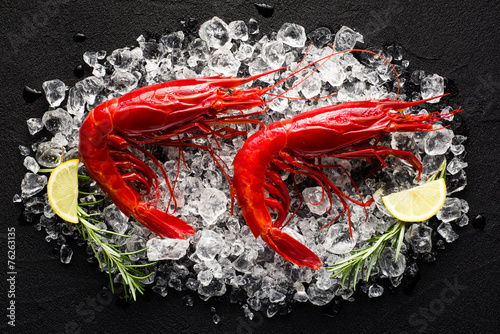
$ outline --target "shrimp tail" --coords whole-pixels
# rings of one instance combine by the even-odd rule
[[[184,239],[185,236],[192,235],[196,232],[191,226],[182,220],[166,212],[161,210],[154,206],[144,202],[140,202],[134,209],[133,216],[142,224],[161,237],[180,239]]]
[[[263,233],[261,236],[264,241],[277,253],[283,257],[284,259],[300,266],[306,266],[315,270],[318,270],[323,263],[317,255],[304,245],[289,235],[278,228],[273,227],[267,230],[267,233]]]

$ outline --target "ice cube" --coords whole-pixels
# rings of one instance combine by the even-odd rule
[[[186,252],[189,247],[189,240],[185,239],[172,239],[168,238],[162,239],[156,237],[151,239],[146,243],[147,251],[147,256],[149,261],[172,260],[177,260],[185,256]]]
[[[56,109],[45,112],[42,118],[42,121],[47,130],[48,130],[54,134],[61,133],[67,135],[71,133],[73,126],[73,118],[69,115],[67,111],[61,108]]]
[[[228,26],[229,32],[229,37],[234,40],[248,41],[248,29],[244,21],[238,20],[239,21],[234,21],[230,22]]]
[[[226,291],[226,287],[225,283],[221,280],[217,279],[212,279],[212,281],[206,286],[200,284],[198,287],[198,293],[203,297],[209,298],[211,297],[220,296],[224,295]]]
[[[115,49],[107,58],[108,62],[112,64],[115,69],[121,71],[126,72],[130,71],[134,64],[136,60],[136,53],[135,53],[128,49]]]
[[[125,241],[124,245],[126,249],[127,252],[136,252],[142,250],[146,247],[146,243],[145,240],[140,237],[136,235],[133,235]],[[129,257],[134,261],[136,261],[140,259],[143,254],[142,252],[134,254],[130,254]]]
[[[468,166],[468,163],[463,161],[463,160],[456,157],[454,157],[448,164],[446,169],[447,169],[448,172],[453,175],[457,174],[459,171]]]
[[[24,177],[21,184],[22,198],[28,198],[33,196],[43,190],[43,189],[47,183],[47,177],[44,175],[39,175],[28,172]]]
[[[38,144],[36,152],[36,161],[42,166],[46,167],[51,168],[55,167],[60,164],[60,158],[63,152],[62,147],[58,144],[50,142],[43,142]]]
[[[92,105],[96,102],[96,97],[102,90],[104,86],[104,83],[102,79],[94,76],[90,76],[76,83],[75,86],[80,92],[84,99],[88,104]]]
[[[282,66],[285,59],[285,52],[282,41],[272,41],[267,43],[262,47],[261,56],[264,61],[269,65],[271,69],[277,69]]]
[[[90,67],[94,67],[97,63],[98,59],[97,56],[97,52],[90,51],[86,51],[83,55],[83,59],[85,63],[87,63]]]
[[[51,107],[58,107],[65,98],[66,86],[62,81],[58,79],[46,81],[41,85],[45,93],[46,99],[49,103]]]
[[[56,133],[54,137],[51,139],[51,143],[53,143],[60,146],[64,146],[68,145],[68,141],[65,136],[60,133]]]
[[[207,60],[210,55],[210,52],[209,47],[206,41],[201,39],[197,38],[188,46],[188,52],[190,56],[190,61],[193,62],[202,61]]]
[[[222,249],[224,245],[224,240],[220,234],[214,231],[210,230],[203,230],[201,233],[201,237],[198,242],[196,246],[196,253],[202,261],[206,261],[213,260],[217,254],[219,254]]]
[[[460,199],[461,203],[461,210],[463,213],[467,213],[469,210],[469,205],[467,201],[463,199]]]
[[[307,294],[309,298],[309,301],[314,305],[319,306],[323,306],[329,303],[335,296],[334,292],[330,289],[326,290],[322,290],[318,288],[315,284],[310,284],[307,290]]]
[[[19,194],[15,194],[13,197],[13,201],[14,203],[18,203],[22,202],[22,198]]]
[[[392,248],[386,247],[382,252],[379,261],[379,266],[383,274],[389,277],[395,277],[399,276],[404,273],[406,265],[406,261],[404,256],[400,252],[398,255],[397,261],[395,261],[395,257],[396,253]]]
[[[293,299],[294,300],[298,302],[305,302],[309,300],[309,297],[305,291],[298,291],[294,294]]]
[[[238,72],[241,62],[235,58],[231,51],[225,48],[220,48],[211,55],[208,62],[209,67],[215,72],[222,75],[227,76],[236,76]]]
[[[24,160],[24,166],[33,173],[36,174],[40,168],[40,167],[36,161],[33,157],[27,156]]]
[[[331,273],[327,271],[325,267],[323,267],[315,273],[316,281],[316,285],[319,289],[323,290],[327,290],[331,288],[337,281],[337,279],[331,277]]]
[[[240,61],[242,61],[251,58],[253,54],[255,48],[251,45],[246,43],[241,43],[238,50],[235,54],[235,58]]]
[[[178,31],[166,35],[161,38],[160,41],[163,45],[165,45],[167,51],[171,52],[172,50],[181,48],[182,47],[182,43],[185,37],[183,32],[182,31]]]
[[[341,65],[334,61],[330,60],[331,61],[326,62],[320,67],[319,67],[318,71],[322,79],[326,81],[332,85],[332,86],[337,87],[343,84],[343,83],[347,77],[346,73]]]
[[[73,251],[68,245],[64,244],[63,244],[60,249],[60,261],[65,264],[69,264],[71,260],[73,255]]]
[[[284,98],[276,98],[269,104],[269,108],[274,111],[281,112],[285,111],[287,109],[288,105],[288,99]],[[273,93],[278,95],[285,92],[284,91],[284,90],[280,88],[281,89],[276,89]]]
[[[441,155],[445,154],[450,147],[454,135],[452,130],[448,129],[449,128],[444,128],[439,130],[430,132],[426,134],[425,141],[425,152],[430,155]]]
[[[198,197],[201,193],[203,186],[202,182],[199,178],[190,176],[185,178],[181,185],[183,191],[186,195],[190,195],[190,197]],[[195,169],[195,166],[190,167]]]
[[[432,243],[431,236],[432,230],[433,229],[422,223],[420,224],[414,224],[410,227],[406,233],[405,238],[410,244],[415,252],[420,253],[426,253],[431,251],[432,247]]]
[[[416,85],[420,85],[421,82],[425,75],[425,72],[422,70],[416,70],[412,72],[410,79],[410,81]]]
[[[443,222],[448,222],[452,221],[461,217],[462,213],[462,203],[460,199],[452,197],[447,197],[444,204],[441,209],[437,212],[436,217]]]
[[[137,87],[138,81],[142,75],[138,72],[133,73],[120,71],[115,71],[111,77],[110,82],[107,88],[119,94],[125,94],[131,91]]]
[[[384,290],[385,289],[381,286],[375,283],[375,284],[370,285],[368,292],[368,297],[370,298],[374,298],[379,297],[383,294]]]
[[[302,93],[306,99],[310,99],[319,95],[321,91],[321,82],[320,75],[316,72],[309,76],[299,86]],[[306,78],[306,76],[310,74],[306,71],[302,71],[298,77],[298,80],[301,80],[302,78]]]
[[[463,214],[460,218],[455,221],[456,225],[460,227],[464,227],[464,226],[468,225],[469,221],[469,219],[467,215],[465,214]]]
[[[44,208],[43,213],[46,218],[51,218],[55,216],[56,214],[53,210],[52,206],[49,204],[48,204],[44,206]]]
[[[432,74],[434,75],[429,75],[424,77],[420,83],[421,87],[421,91],[422,99],[425,99],[444,94],[444,78],[436,74]],[[428,101],[428,103],[437,103],[441,100],[439,98]]]
[[[31,118],[27,120],[27,124],[28,128],[30,134],[33,135],[37,133],[42,130],[44,125],[43,124],[42,119],[38,118]]]
[[[139,42],[139,46],[142,52],[142,57],[147,60],[151,60],[155,61],[161,57],[163,55],[164,51],[164,45],[157,42],[153,40],[149,41],[143,41],[141,40],[137,42]]]
[[[446,222],[443,222],[438,226],[437,231],[446,241],[448,243],[454,242],[459,236],[458,235],[453,229],[450,223]]]
[[[214,276],[212,270],[202,270],[204,271],[200,271],[197,276],[198,280],[199,281],[201,285],[206,286],[210,284]]]
[[[252,76],[266,72],[272,70],[272,69],[269,65],[263,58],[259,57],[258,57],[250,63],[248,68],[250,76],[251,75]],[[274,81],[273,75],[267,75],[258,79],[260,80],[272,84]]]
[[[214,188],[205,188],[201,193],[198,211],[203,220],[207,225],[211,225],[215,223],[220,215],[222,215],[227,209],[227,198],[224,192]]]
[[[452,144],[450,148],[450,150],[453,154],[453,155],[457,156],[461,155],[465,152],[465,148],[464,145],[460,144],[454,145]]]
[[[234,269],[240,272],[246,273],[250,273],[254,265],[256,259],[258,255],[256,251],[255,250],[251,250],[241,254],[234,262],[233,260],[232,266]]]
[[[152,287],[152,291],[153,291],[159,294],[160,296],[165,297],[168,295],[167,281],[161,277],[157,279],[156,285]]]
[[[411,134],[407,133],[394,133],[392,136],[391,144],[391,148],[404,151],[410,152],[414,154],[418,159],[419,157],[419,151],[417,143],[416,143],[414,138]]]
[[[332,37],[331,31],[328,28],[324,27],[320,27],[309,33],[307,36],[316,47],[321,48],[331,43]]]
[[[320,186],[315,187],[311,187],[303,189],[302,195],[307,206],[312,213],[317,215],[321,215],[325,213],[330,206],[330,202],[325,190]]]
[[[350,28],[346,27],[347,26],[342,26],[340,30],[336,33],[334,41],[334,51],[336,52],[353,49],[358,41],[363,43],[363,36],[359,33]]]
[[[431,175],[437,171],[443,162],[445,158],[443,155],[425,155],[422,161],[423,167],[423,174]]]
[[[269,301],[272,303],[278,303],[286,299],[286,295],[272,288],[269,291]]]
[[[462,168],[454,175],[448,175],[446,182],[447,194],[449,195],[453,193],[458,192],[464,189],[467,184],[467,177],[465,172]]]
[[[401,276],[393,277],[389,277],[389,281],[391,282],[392,286],[396,287],[400,285],[402,281],[404,275],[399,275]],[[431,253],[426,253],[429,254]],[[424,255],[425,257],[425,254]]]
[[[344,223],[338,223],[332,225],[328,230],[323,246],[328,252],[336,254],[345,254],[350,252],[355,246],[358,238],[358,233],[352,229],[352,237],[351,239],[349,225]]]
[[[218,49],[226,45],[230,41],[229,34],[229,27],[224,21],[219,18],[215,16],[212,19],[205,22],[201,25],[199,31],[199,35],[202,40],[206,41],[207,45],[212,48]]]
[[[26,146],[22,145],[19,145],[18,147],[22,156],[28,156],[30,153],[30,148]]]
[[[25,208],[35,214],[39,214],[43,213],[43,209],[45,204],[45,200],[41,197],[30,197],[24,201]]]
[[[277,41],[280,41],[292,47],[299,48],[305,46],[306,37],[305,30],[302,26],[292,23],[284,23],[278,32],[276,37]]]
[[[104,219],[112,228],[116,232],[120,234],[124,234],[129,226],[128,221],[128,217],[124,214],[113,204],[105,207],[102,214]]]
[[[236,239],[232,244],[230,249],[231,255],[235,256],[239,256],[244,253],[245,249],[245,247],[244,242],[240,239]]]
[[[72,87],[69,91],[68,96],[68,101],[66,107],[69,114],[75,115],[79,115],[84,113],[85,109],[85,101],[81,93],[76,87]]]
[[[250,320],[252,320],[254,316],[254,314],[249,308],[248,304],[244,304],[242,307],[242,308],[244,312],[245,317],[246,317]]]

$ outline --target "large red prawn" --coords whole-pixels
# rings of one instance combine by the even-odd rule
[[[141,144],[182,147],[188,145],[204,148],[210,151],[210,147],[188,143],[190,139],[211,136],[228,138],[246,133],[225,125],[244,123],[263,123],[247,118],[252,114],[227,116],[228,110],[241,110],[264,105],[262,96],[287,78],[268,88],[236,89],[238,86],[283,69],[279,69],[246,78],[236,78],[219,76],[190,79],[177,80],[144,87],[105,102],[90,111],[80,129],[79,155],[86,167],[88,173],[121,211],[128,216],[132,216],[161,237],[178,238],[194,234],[194,230],[191,226],[175,216],[152,205],[159,200],[159,181],[153,169],[134,154],[129,148],[134,147],[154,162],[161,170],[174,201],[173,189],[161,164]],[[154,199],[150,202],[142,200],[147,195]],[[216,161],[216,154],[211,150],[212,155]],[[214,130],[214,125],[222,126]],[[179,148],[179,159],[182,152]],[[298,72],[292,72],[291,76]]]
[[[310,176],[320,183],[331,199],[331,192],[335,193],[342,203],[344,210],[339,216],[347,212],[350,220],[350,210],[346,200],[362,206],[369,206],[372,201],[356,200],[342,193],[324,173],[324,168],[333,167],[311,162],[313,158],[330,157],[349,159],[363,158],[368,160],[375,159],[379,162],[378,168],[385,167],[385,159],[391,155],[406,161],[414,167],[421,175],[422,163],[410,152],[388,148],[382,145],[371,144],[372,139],[380,140],[384,133],[396,132],[431,131],[433,123],[457,113],[459,109],[446,114],[432,113],[428,115],[417,115],[401,114],[405,109],[438,97],[412,102],[386,99],[343,103],[305,112],[289,119],[273,123],[250,136],[233,161],[234,167],[233,187],[245,221],[256,238],[260,236],[270,247],[288,261],[317,270],[323,264],[319,257],[304,245],[282,231],[286,220],[290,204],[288,190],[278,173],[281,170]],[[277,211],[277,217],[273,223],[269,208]]]

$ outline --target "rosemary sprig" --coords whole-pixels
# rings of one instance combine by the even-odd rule
[[[390,248],[395,249],[395,262],[397,261],[400,250],[403,244],[406,227],[408,223],[398,220],[387,229],[383,234],[371,238],[367,241],[373,244],[361,249],[351,251],[350,256],[326,268],[329,272],[333,272],[332,277],[340,276],[342,288],[344,288],[347,280],[347,288],[353,287],[355,291],[358,276],[362,280],[368,281],[372,270],[377,264],[381,254],[391,240]],[[429,182],[439,178],[444,178],[446,174],[446,160],[444,160],[437,171],[430,177],[426,180]]]
[[[148,277],[153,273],[146,275],[135,268],[146,267],[155,263],[138,264],[134,264],[134,262],[129,256],[146,250],[146,248],[131,252],[122,252],[118,249],[124,245],[117,245],[106,242],[113,235],[129,238],[129,236],[106,230],[100,229],[91,222],[102,223],[100,221],[90,218],[94,214],[88,214],[79,205],[78,213],[79,222],[76,227],[80,233],[89,243],[99,263],[100,269],[104,271],[106,264],[111,284],[112,292],[114,293],[113,279],[112,274],[119,273],[121,274],[125,291],[125,297],[128,298],[127,288],[133,300],[136,300],[136,292],[143,294],[144,290],[144,284],[140,281]],[[95,245],[96,244],[102,249],[102,261]],[[82,203],[82,205],[90,203]]]

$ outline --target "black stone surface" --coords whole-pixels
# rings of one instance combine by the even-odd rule
[[[499,282],[500,270],[499,192],[500,72],[499,1],[424,1],[414,2],[397,0],[367,1],[265,1],[276,9],[271,19],[260,16],[252,1],[235,0],[189,1],[111,1],[65,0],[29,1],[5,0],[0,3],[1,119],[1,186],[2,202],[0,234],[0,333],[317,333],[496,333],[498,329]],[[487,222],[481,232],[470,226],[458,229],[461,238],[437,253],[437,261],[428,264],[419,262],[420,273],[397,290],[388,291],[380,298],[370,299],[361,293],[354,294],[356,300],[321,308],[306,304],[294,304],[292,314],[265,319],[257,312],[253,321],[248,320],[238,306],[214,299],[204,302],[194,295],[194,307],[186,306],[181,294],[171,290],[165,299],[150,291],[134,303],[125,303],[101,290],[109,278],[87,262],[84,248],[71,244],[75,253],[69,266],[59,262],[55,244],[44,242],[45,235],[24,220],[22,205],[13,203],[11,197],[20,192],[20,183],[25,172],[17,145],[30,143],[42,136],[30,136],[25,123],[28,118],[41,117],[49,105],[43,98],[28,104],[22,97],[25,85],[40,91],[43,81],[58,78],[70,86],[79,80],[73,73],[85,51],[111,50],[134,44],[137,37],[147,31],[160,34],[186,28],[179,22],[205,21],[216,15],[226,21],[256,19],[263,33],[276,32],[285,21],[304,25],[307,33],[323,25],[335,32],[344,24],[364,34],[366,47],[396,43],[402,46],[411,67],[447,77],[448,88],[453,90],[452,105],[464,107],[460,129],[466,137],[468,187],[459,195],[469,202],[471,219],[481,214]],[[7,228],[15,227],[15,328],[7,325],[9,283],[7,279]],[[215,307],[222,320],[216,326],[212,321],[211,307]],[[87,38],[79,44],[72,39],[76,33],[83,33]]]

